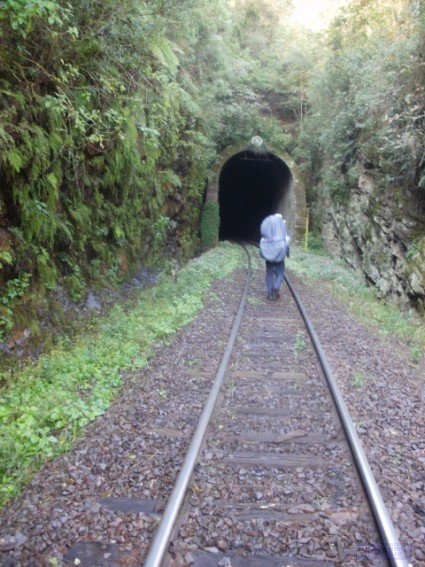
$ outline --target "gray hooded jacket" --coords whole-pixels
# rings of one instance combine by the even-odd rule
[[[283,261],[288,251],[290,238],[287,234],[285,221],[280,214],[275,214],[269,216],[264,219],[261,225],[260,230],[262,237],[260,243],[260,255],[266,260],[277,263]]]

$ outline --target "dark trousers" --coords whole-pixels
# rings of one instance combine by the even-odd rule
[[[266,261],[266,282],[268,294],[271,296],[274,290],[278,291],[282,285],[284,274],[284,270],[285,266],[284,261],[278,262],[272,262]]]

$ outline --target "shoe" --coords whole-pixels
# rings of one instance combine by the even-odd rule
[[[274,289],[273,292],[273,298],[277,300],[278,299],[280,299],[280,293],[278,289]]]
[[[274,295],[273,293],[271,294],[267,294],[267,299],[270,300],[274,300]]]

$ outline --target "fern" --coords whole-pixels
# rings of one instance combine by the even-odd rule
[[[0,137],[6,145],[7,144],[13,143],[13,138],[8,134],[4,128],[0,125]]]
[[[182,183],[180,177],[174,172],[170,170],[166,170],[161,172],[161,174],[164,184],[168,184],[174,187],[181,187]]]
[[[22,154],[15,148],[10,148],[4,155],[4,160],[6,160],[11,167],[14,172],[19,173],[23,166],[24,160]]]
[[[175,50],[176,46],[167,39],[163,37],[159,37],[154,40],[150,47],[152,53],[157,60],[174,76],[176,75],[179,64],[178,59],[174,52],[173,47]]]

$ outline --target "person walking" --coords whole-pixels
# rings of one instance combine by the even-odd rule
[[[260,254],[266,262],[266,276],[267,296],[269,300],[275,300],[280,298],[280,288],[283,282],[285,265],[284,260],[287,255],[289,258],[289,246],[290,238],[287,233],[286,227],[286,223],[281,214],[274,214],[266,217],[262,222],[260,228],[261,237],[260,246]]]

